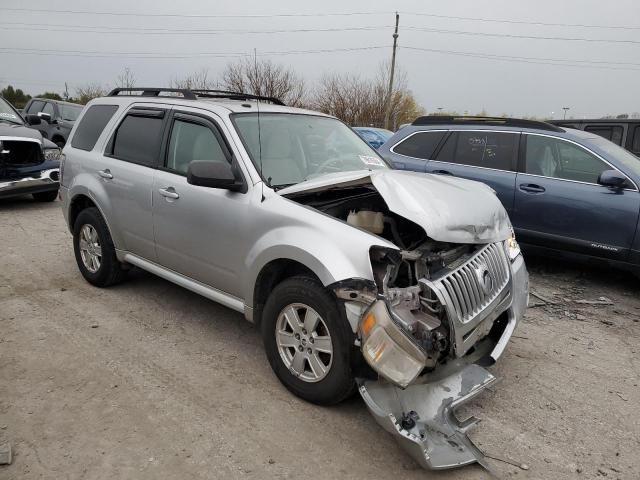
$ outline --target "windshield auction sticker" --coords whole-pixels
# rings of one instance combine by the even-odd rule
[[[375,157],[369,156],[360,155],[359,157],[361,160],[365,165],[374,166],[384,166],[385,164],[380,159]]]
[[[0,117],[5,118],[16,119],[18,118],[17,115],[16,115],[12,113],[8,113],[0,112]]]

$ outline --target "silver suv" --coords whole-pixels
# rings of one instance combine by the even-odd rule
[[[295,395],[318,404],[336,404],[358,389],[372,414],[425,468],[447,468],[484,460],[465,432],[474,421],[458,422],[453,410],[496,380],[485,368],[499,358],[527,306],[528,275],[507,215],[493,191],[481,183],[447,177],[391,170],[385,161],[344,123],[328,115],[284,106],[279,100],[230,92],[159,89],[118,89],[88,104],[77,122],[64,149],[60,192],[64,214],[71,231],[78,268],[87,281],[102,288],[123,280],[130,267],[139,267],[240,312],[261,328],[267,357],[277,377]]]

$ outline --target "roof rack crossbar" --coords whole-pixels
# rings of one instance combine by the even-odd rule
[[[191,91],[187,89],[171,88],[157,88],[135,87],[125,88],[116,88],[111,91],[107,96],[118,96],[122,93],[129,92],[141,92],[140,96],[148,96],[157,97],[161,95],[159,94],[164,92],[171,93],[180,93],[186,99],[193,100],[197,99],[196,95]]]
[[[543,121],[530,120],[513,118],[474,116],[449,116],[434,115],[428,116],[418,117],[411,125],[428,125],[451,124],[476,125],[494,125],[525,128],[534,128],[551,131],[562,132],[563,130],[557,126]]]
[[[257,95],[225,90],[211,89],[193,89],[190,91],[200,97],[213,98],[228,98],[238,100],[261,100],[270,102],[276,105],[286,105],[281,100],[275,97]]]

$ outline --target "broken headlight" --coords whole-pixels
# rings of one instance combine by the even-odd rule
[[[508,252],[509,258],[512,262],[521,254],[521,251],[518,243],[515,238],[515,234],[512,230],[512,234],[510,238],[506,240],[505,244]]]
[[[417,345],[412,342],[391,319],[387,306],[384,301],[378,300],[372,306],[364,315],[359,327],[362,343],[362,353],[368,364],[380,375],[389,381],[403,388],[408,386],[420,373],[425,366],[426,356]]]

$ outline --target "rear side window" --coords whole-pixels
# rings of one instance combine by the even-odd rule
[[[89,108],[83,117],[75,132],[71,142],[72,147],[88,151],[93,149],[104,128],[119,107],[115,105],[94,105]]]
[[[616,125],[599,125],[595,126],[586,126],[585,131],[598,135],[609,140],[618,145],[622,145],[623,130],[622,126]]]
[[[161,139],[163,123],[164,111],[158,111],[136,110],[127,114],[117,129],[113,139],[112,155],[117,158],[134,163],[152,167],[156,166],[161,144]]]
[[[437,160],[446,162],[502,170],[513,172],[519,143],[519,133],[512,133],[481,131],[470,132],[462,131],[460,132],[452,132],[438,155]]]
[[[432,159],[436,148],[446,133],[447,132],[418,132],[408,137],[393,148],[393,152],[403,155],[416,158],[425,159]]]

